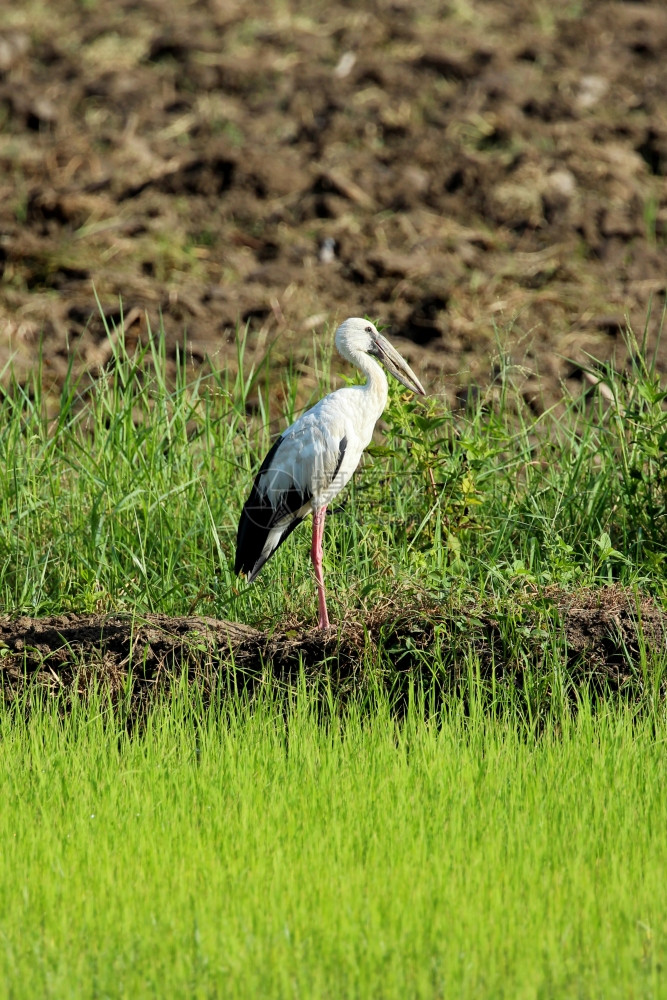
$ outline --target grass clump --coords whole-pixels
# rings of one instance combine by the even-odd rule
[[[85,393],[72,377],[65,382],[56,418],[45,419],[38,376],[30,391],[15,384],[0,400],[0,600],[5,609],[41,615],[71,609],[206,614],[260,624],[291,617],[309,621],[316,606],[303,528],[285,543],[255,585],[248,587],[232,575],[237,518],[258,465],[271,442],[270,428],[280,429],[296,414],[297,377],[287,374],[281,393],[272,395],[259,370],[247,371],[240,337],[238,369],[187,379],[185,363],[177,364],[176,384],[168,384],[160,337],[129,355],[120,336],[107,369]],[[667,526],[665,518],[665,395],[654,370],[637,349],[633,369],[621,376],[610,367],[597,375],[604,391],[565,401],[559,412],[535,416],[511,385],[511,372],[503,368],[491,389],[464,412],[451,413],[437,396],[418,402],[393,385],[383,433],[327,520],[324,567],[337,618],[360,612],[402,589],[443,600],[454,592],[491,595],[501,601],[522,590],[618,583],[663,595]],[[331,388],[333,370],[327,357],[320,361],[314,398]],[[275,395],[283,397],[282,413],[276,412]]]

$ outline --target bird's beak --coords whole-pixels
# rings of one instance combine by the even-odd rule
[[[374,347],[372,352],[382,363],[390,374],[394,376],[400,383],[413,392],[422,395],[426,395],[425,391],[417,377],[408,364],[383,335],[378,334],[374,339]]]

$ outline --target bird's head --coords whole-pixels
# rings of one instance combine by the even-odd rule
[[[391,375],[412,392],[422,395],[426,394],[418,378],[407,363],[389,342],[370,321],[359,318],[349,318],[337,328],[335,339],[336,348],[341,355],[354,363],[354,355],[359,353],[371,355],[379,360]]]

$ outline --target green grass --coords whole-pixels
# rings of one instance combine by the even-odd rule
[[[405,616],[419,601],[495,609],[501,643],[519,665],[520,687],[499,674],[483,679],[470,618],[442,617],[431,650],[395,649],[391,639],[360,649],[362,687],[337,693],[320,678],[291,689],[265,683],[250,699],[214,683],[211,703],[184,685],[161,698],[131,727],[123,697],[112,710],[103,691],[68,703],[25,689],[13,706],[0,707],[0,997],[357,997],[658,998],[665,995],[667,915],[663,887],[667,856],[665,655],[641,647],[631,700],[599,701],[570,674],[566,639],[543,597],[551,590],[617,584],[665,598],[667,484],[665,394],[646,350],[637,345],[629,372],[597,369],[603,388],[537,417],[523,402],[506,367],[468,411],[451,413],[438,395],[421,402],[393,388],[380,436],[325,526],[325,569],[334,618],[361,621],[375,607],[390,602]],[[133,615],[202,613],[272,628],[315,621],[307,528],[295,532],[250,588],[232,575],[237,516],[272,436],[297,414],[297,379],[289,370],[278,394],[265,367],[249,372],[240,336],[238,370],[190,379],[181,365],[173,383],[159,337],[131,357],[118,342],[107,371],[90,389],[68,379],[56,414],[48,413],[38,370],[31,386],[10,385],[0,400],[0,602],[5,612],[123,611]],[[317,395],[331,388],[334,371],[327,353],[315,359]],[[402,656],[423,661],[422,686],[412,686]],[[457,657],[461,683],[456,689],[443,682]]]
[[[317,718],[311,697],[303,689],[288,706],[268,695],[251,710],[237,704],[204,713],[184,696],[153,710],[142,733],[128,738],[100,702],[61,719],[53,705],[33,713],[27,725],[18,714],[3,717],[0,762],[3,804],[0,814],[0,992],[7,997],[422,997],[647,997],[666,996],[667,926],[663,876],[667,865],[667,794],[664,781],[666,719],[633,719],[627,710],[581,701],[577,717],[564,714],[535,739],[516,717],[466,716],[456,704],[425,721],[423,707],[413,704],[400,724],[382,701]]]
[[[175,385],[167,385],[160,338],[130,357],[119,344],[104,376],[85,394],[72,377],[65,385],[57,414],[46,419],[39,371],[30,390],[15,385],[0,400],[0,607],[41,615],[66,609],[195,612],[268,625],[288,616],[312,621],[316,609],[307,524],[295,532],[249,588],[232,573],[237,519],[255,472],[275,433],[296,415],[297,377],[286,372],[279,411],[264,370],[246,371],[239,339],[239,374],[223,372],[189,381],[181,365]],[[633,371],[623,377],[610,368],[599,373],[607,396],[596,390],[579,400],[566,399],[559,411],[535,417],[512,386],[512,369],[503,368],[486,394],[465,413],[451,413],[437,395],[422,402],[394,388],[380,438],[327,520],[325,536],[325,570],[334,618],[361,613],[402,587],[440,599],[457,592],[506,598],[519,591],[556,584],[568,588],[614,582],[664,595],[667,546],[667,416],[659,377],[637,347]],[[336,370],[327,357],[315,360],[320,385],[312,400],[331,387]]]

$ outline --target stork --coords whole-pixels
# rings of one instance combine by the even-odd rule
[[[320,629],[330,628],[322,568],[322,541],[327,506],[348,482],[359,464],[363,451],[371,441],[375,425],[388,401],[388,381],[376,358],[397,380],[413,392],[426,395],[422,385],[407,363],[370,321],[350,317],[337,328],[334,343],[340,355],[357,367],[366,377],[365,384],[344,387],[326,396],[296,420],[275,442],[263,461],[242,511],[238,528],[235,573],[245,573],[248,582],[252,582],[269,558],[310,512],[313,518],[311,554],[317,585]]]

